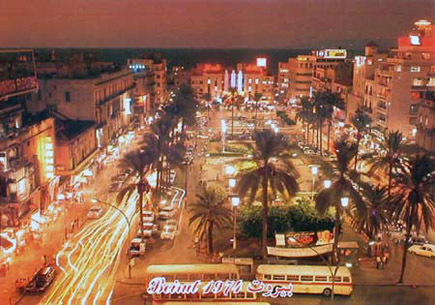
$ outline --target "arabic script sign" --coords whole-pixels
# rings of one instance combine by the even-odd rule
[[[332,244],[327,244],[325,245],[308,247],[300,248],[285,248],[271,247],[267,247],[267,254],[270,255],[284,257],[296,257],[294,258],[303,257],[312,257],[327,253],[332,252]]]
[[[221,280],[202,282],[201,280],[185,283],[175,280],[168,283],[164,277],[156,277],[150,281],[147,288],[147,292],[149,295],[158,294],[194,294],[201,293],[202,295],[211,294],[218,294],[223,293],[226,297],[231,293],[236,294],[240,293],[244,284],[243,280],[227,280],[223,281]],[[276,287],[270,284],[266,284],[261,281],[255,280],[248,283],[246,290],[251,293],[262,294],[263,297],[279,298],[290,297],[293,295],[293,286],[291,283],[286,287]]]

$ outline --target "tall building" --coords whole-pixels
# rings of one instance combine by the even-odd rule
[[[33,53],[31,50],[13,50],[11,51],[1,51],[0,56],[0,178],[1,182],[0,189],[0,220],[4,226],[16,226],[22,216],[39,211],[44,212],[55,196],[59,180],[54,174],[55,158],[54,154],[55,140],[55,131],[54,120],[46,115],[28,116],[25,112],[25,100],[38,89]],[[34,217],[40,217],[39,213]]]
[[[347,104],[348,119],[352,118],[355,114],[358,108],[362,110],[374,120],[373,116],[376,105],[375,96],[376,98],[375,89],[375,72],[379,65],[387,60],[387,54],[379,53],[379,49],[375,42],[369,42],[365,47],[365,52],[364,56],[356,56],[354,60],[353,75],[353,81],[351,94],[348,95]]]
[[[375,71],[374,82],[374,86],[376,107],[374,109],[374,122],[375,130],[381,133],[387,130],[400,130],[408,140],[416,140],[419,122],[419,107],[424,104],[425,99],[432,99],[435,88],[435,26],[428,21],[422,20],[415,23],[415,26],[409,34],[398,39],[398,47],[388,59],[380,63]]]
[[[253,100],[256,93],[262,94],[262,99],[270,101],[273,101],[275,96],[275,83],[274,76],[268,74],[267,69],[265,66],[250,64],[246,64],[239,63],[237,66],[237,73],[242,75],[242,92],[238,92],[241,94],[248,100]]]
[[[295,58],[289,58],[287,62],[283,62],[279,63],[278,80],[278,90],[283,99],[294,99],[306,96],[311,96],[312,92],[312,85],[313,77],[317,68],[323,69],[332,68],[340,63],[344,62],[347,56],[347,51],[343,49],[325,49],[321,50],[313,50],[310,55],[299,55]]]
[[[63,115],[66,119],[75,120],[95,121],[97,125],[96,134],[99,147],[107,146],[131,121],[132,92],[135,87],[132,70],[111,66],[89,72],[80,70],[80,64],[77,70],[68,66],[65,70],[76,72],[65,74],[60,71],[54,75],[48,75],[42,74],[39,79],[40,91],[26,98],[28,109],[33,113],[37,113],[42,105],[43,108],[47,107]]]
[[[224,86],[224,80],[225,70],[223,66],[219,64],[199,64],[190,71],[190,84],[194,91],[195,96],[197,100],[202,100],[204,94],[210,94],[212,100],[219,99],[223,96]]]

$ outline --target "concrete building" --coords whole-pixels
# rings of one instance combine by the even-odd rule
[[[288,62],[283,62],[279,63],[278,82],[278,89],[283,99],[294,99],[312,95],[312,79],[317,68],[323,69],[332,68],[340,63],[344,62],[347,56],[347,51],[343,49],[324,49],[322,50],[313,50],[310,55],[299,55],[295,58],[289,58]]]
[[[55,171],[56,175],[69,177],[77,175],[84,169],[97,154],[98,150],[96,134],[96,125],[94,121],[76,121],[56,119],[56,150],[55,148],[56,164]]]
[[[223,66],[219,64],[199,64],[190,71],[190,84],[194,91],[195,96],[197,100],[203,100],[203,95],[207,93],[211,95],[212,100],[219,99],[223,96],[224,86],[224,80],[225,70]]]
[[[358,107],[362,110],[374,120],[373,116],[376,105],[375,96],[376,98],[374,80],[375,76],[375,72],[379,65],[387,60],[387,54],[379,53],[379,47],[373,42],[369,42],[365,47],[365,52],[364,56],[356,56],[353,65],[353,81],[351,94],[349,94],[347,101],[347,105],[348,119],[354,116]]]
[[[120,130],[124,128],[130,123],[131,117],[132,92],[135,87],[132,70],[115,67],[109,68],[88,74],[75,73],[73,77],[60,73],[56,75],[57,79],[43,74],[39,80],[40,92],[32,94],[26,102],[28,110],[33,113],[37,113],[43,108],[47,107],[60,113],[70,120],[87,120],[96,122],[97,126],[97,135],[98,147],[107,146]]]
[[[252,64],[245,64],[239,63],[237,66],[237,73],[242,73],[243,79],[243,91],[238,93],[243,94],[244,98],[252,101],[256,93],[262,94],[262,99],[270,101],[273,101],[275,96],[275,85],[274,76],[268,75],[266,67],[264,67]]]
[[[387,130],[400,130],[408,140],[415,141],[417,136],[419,121],[419,109],[420,105],[425,105],[424,99],[428,97],[433,98],[433,93],[435,90],[435,68],[434,64],[435,60],[435,26],[426,20],[421,20],[415,23],[415,27],[409,34],[398,39],[398,48],[394,50],[392,56],[387,58],[386,62],[381,62],[375,71],[374,85],[376,105],[374,109],[374,124],[376,132],[383,133]]]
[[[418,105],[418,116],[417,131],[416,140],[418,145],[427,151],[431,152],[435,152],[435,95],[432,91],[432,93],[427,95],[425,98],[421,99]]]

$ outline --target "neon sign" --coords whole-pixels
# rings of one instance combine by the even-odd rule
[[[192,282],[183,283],[178,280],[174,280],[173,282],[167,282],[164,277],[156,277],[150,281],[147,288],[147,292],[149,295],[160,294],[170,295],[175,294],[198,294],[201,290],[202,295],[223,293],[224,296],[228,296],[230,293],[237,294],[241,292],[244,282],[243,280],[227,280],[223,281],[221,280],[205,282],[204,283],[200,280],[196,280]],[[255,280],[247,284],[247,292],[257,294],[262,293],[263,298],[264,297],[278,298],[291,297],[293,296],[293,284],[288,284],[288,286],[275,286],[271,284],[265,284],[263,281]]]

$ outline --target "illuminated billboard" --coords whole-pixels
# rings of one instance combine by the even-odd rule
[[[0,100],[6,99],[13,96],[29,92],[33,92],[38,90],[38,86],[34,58],[33,50],[0,50]]]
[[[267,65],[267,58],[259,58],[261,57],[257,58],[257,66],[260,67],[266,67]]]
[[[326,50],[321,50],[317,52],[317,56],[325,58],[326,58],[345,59],[347,56],[347,51],[344,49],[324,49]]]

